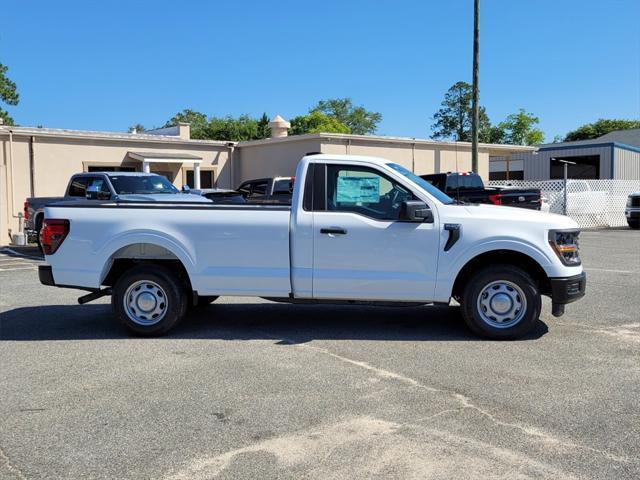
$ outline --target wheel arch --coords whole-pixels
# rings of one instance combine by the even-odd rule
[[[101,274],[101,285],[113,286],[116,282],[125,272],[138,265],[145,264],[161,265],[174,272],[183,280],[191,292],[192,286],[188,269],[183,256],[164,246],[153,243],[145,242],[129,243],[115,250],[109,257]]]
[[[548,275],[538,261],[526,254],[515,250],[503,249],[497,249],[484,252],[470,259],[462,268],[458,273],[454,282],[452,292],[452,296],[459,297],[463,288],[470,277],[473,273],[487,266],[501,264],[505,264],[520,267],[532,277],[539,285],[540,291],[543,295],[549,295],[551,292],[551,287]]]

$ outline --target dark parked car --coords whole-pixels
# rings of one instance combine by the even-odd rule
[[[633,229],[640,229],[640,192],[634,192],[636,193],[631,193],[628,197],[626,206],[625,210],[625,214],[629,227]]]
[[[244,181],[237,189],[247,201],[249,203],[264,203],[287,204],[291,204],[291,201],[295,177],[274,177]]]
[[[477,203],[501,205],[541,210],[541,193],[539,189],[525,189],[513,187],[486,187],[478,174],[470,172],[448,172],[439,174],[421,175],[421,177],[452,198],[465,203]]]
[[[173,202],[207,202],[207,199],[185,195],[167,179],[160,175],[148,173],[128,172],[89,172],[72,175],[63,196],[57,197],[29,197],[24,203],[25,230],[30,241],[37,241],[44,217],[44,207],[55,202],[68,201],[103,200],[128,201],[165,201],[169,200]]]

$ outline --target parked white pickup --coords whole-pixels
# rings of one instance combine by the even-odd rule
[[[288,302],[322,303],[346,301],[397,305],[460,302],[462,314],[472,331],[491,338],[513,338],[526,334],[537,322],[541,309],[541,295],[552,296],[554,316],[563,314],[565,304],[584,296],[585,282],[577,247],[578,225],[567,217],[514,208],[485,205],[461,205],[400,165],[380,158],[339,155],[314,155],[303,158],[298,166],[291,207],[270,205],[222,205],[128,202],[61,203],[47,208],[42,238],[48,264],[39,269],[43,284],[85,289],[92,293],[79,299],[84,302],[111,293],[114,314],[136,334],[163,335],[183,317],[190,306],[213,301],[218,295],[253,296]]]

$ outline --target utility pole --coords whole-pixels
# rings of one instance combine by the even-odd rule
[[[473,45],[473,63],[472,86],[472,171],[478,174],[478,161],[479,121],[479,110],[478,101],[479,93],[478,82],[479,60],[479,0],[474,0],[474,22]]]

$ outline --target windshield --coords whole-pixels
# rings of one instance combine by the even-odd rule
[[[158,175],[150,175],[138,176],[125,175],[121,176],[109,176],[116,193],[121,195],[128,194],[175,194],[180,192],[169,180],[162,176]]]
[[[394,163],[388,163],[387,166],[388,166],[422,188],[442,203],[447,204],[455,203],[453,199],[441,191],[425,180],[399,165]]]

